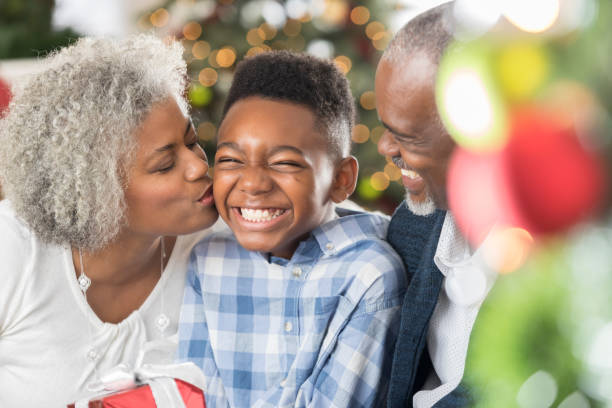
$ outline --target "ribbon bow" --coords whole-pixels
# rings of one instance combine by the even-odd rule
[[[101,396],[133,388],[137,386],[147,384],[150,388],[158,408],[186,408],[174,379],[178,379],[204,390],[205,379],[201,370],[194,364],[190,362],[175,364],[156,365],[150,364],[142,364],[144,356],[148,351],[168,347],[167,342],[153,341],[144,346],[139,354],[134,370],[126,364],[119,364],[101,375],[97,381],[88,385],[89,390]],[[91,397],[76,400],[75,408],[87,408]]]

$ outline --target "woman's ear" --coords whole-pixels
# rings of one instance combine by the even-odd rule
[[[336,172],[330,195],[332,200],[336,203],[340,203],[349,197],[355,191],[358,174],[358,164],[357,159],[353,156],[349,156],[341,160],[340,164],[336,167]]]

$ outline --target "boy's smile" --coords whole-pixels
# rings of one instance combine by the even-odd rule
[[[239,243],[248,250],[270,252],[276,256],[290,258],[300,242],[316,227],[334,218],[332,195],[335,173],[335,166],[329,153],[328,142],[317,126],[315,114],[306,107],[289,102],[254,97],[250,97],[234,103],[226,115],[219,131],[214,173],[214,196],[219,213],[234,232]]]

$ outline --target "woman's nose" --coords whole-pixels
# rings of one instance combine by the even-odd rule
[[[188,162],[185,173],[185,178],[189,181],[193,181],[198,180],[207,175],[209,169],[209,165],[205,154],[198,145],[197,149],[200,149],[200,152],[192,152],[193,154],[189,155]]]

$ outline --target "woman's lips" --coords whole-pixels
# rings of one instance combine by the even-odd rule
[[[214,204],[213,189],[211,184],[206,190],[202,196],[197,201],[201,204],[205,206],[210,206]]]

